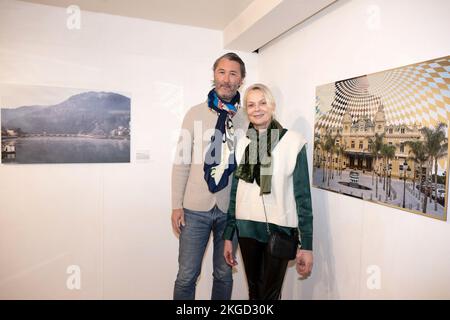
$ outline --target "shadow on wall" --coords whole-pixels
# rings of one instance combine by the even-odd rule
[[[314,264],[311,276],[305,280],[301,280],[295,269],[295,261],[290,262],[284,285],[284,298],[289,299],[301,300],[322,299],[339,299],[340,296],[336,285],[335,260],[332,249],[332,242],[329,221],[330,210],[325,191],[316,189],[311,187],[314,222],[314,245],[313,249],[314,259]],[[300,117],[294,123],[293,129],[301,133],[308,142],[308,168],[312,168],[312,150],[313,146],[312,139],[312,128],[304,118]]]

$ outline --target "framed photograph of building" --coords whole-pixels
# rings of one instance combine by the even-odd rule
[[[125,163],[130,162],[130,95],[124,93],[53,87],[0,84],[1,132],[1,152],[2,164],[37,164],[60,163]]]
[[[316,88],[316,111],[314,135],[313,186],[327,190],[442,220],[447,220],[448,168],[448,121],[450,117],[450,56],[448,56],[398,68],[326,84]]]

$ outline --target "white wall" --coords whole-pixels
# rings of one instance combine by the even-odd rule
[[[81,13],[81,30],[68,30],[65,25],[68,15],[64,9],[8,0],[0,0],[0,83],[10,83],[118,91],[130,93],[132,97],[131,114],[132,135],[130,164],[0,165],[0,299],[27,298],[53,299],[78,298],[171,299],[177,268],[178,241],[172,232],[170,222],[170,159],[183,114],[189,106],[204,101],[211,86],[212,73],[211,68],[215,58],[222,54],[222,33],[215,31],[86,12]],[[197,298],[208,299],[210,295],[212,267],[210,244],[197,292]],[[81,290],[69,291],[66,286],[68,265],[81,266]],[[257,56],[252,54],[241,54],[248,67],[247,83],[255,82]],[[246,298],[246,289],[242,270],[237,273],[234,298]],[[138,150],[150,150],[151,162],[137,163],[135,155]]]
[[[50,165],[0,165],[0,298],[115,298],[170,299],[176,272],[178,243],[170,228],[170,159],[175,137],[186,108],[203,100],[210,87],[213,59],[222,53],[222,34],[216,31],[82,12],[82,30],[70,31],[66,28],[66,10],[9,0],[0,0],[0,83],[10,83],[124,91],[132,94],[132,139],[130,164]],[[405,65],[450,54],[448,40],[450,3],[446,0],[407,0],[351,1],[341,0],[317,16],[260,50],[260,55],[242,54],[249,70],[248,85],[258,79],[274,88],[282,123],[303,133],[312,142],[314,116],[315,86],[338,80]],[[313,188],[313,202],[315,213],[315,265],[312,278],[300,282],[291,266],[285,282],[284,298],[318,299],[375,298],[450,298],[450,227],[448,223],[353,199]],[[210,292],[212,267],[210,246],[196,296],[207,300]],[[82,274],[82,290],[72,291],[66,289],[66,267],[79,264]],[[368,290],[367,285],[367,266],[378,265],[381,271],[381,290]],[[235,277],[234,298],[247,298],[241,262]],[[137,150],[150,150],[151,157],[149,164],[134,161]],[[308,154],[311,162],[313,148],[310,144]],[[379,25],[375,14],[378,9],[380,16]]]
[[[446,0],[423,1],[419,0],[340,0],[304,24],[297,27],[260,50],[258,71],[260,80],[274,88],[277,101],[280,107],[276,114],[286,126],[299,130],[309,141],[313,140],[315,93],[316,86],[339,80],[432,59],[450,54],[450,43],[448,39],[450,2]],[[314,240],[315,265],[313,275],[306,281],[298,281],[294,268],[290,268],[285,284],[284,298],[315,299],[407,299],[450,298],[450,223],[414,215],[403,211],[373,204],[313,188],[314,224],[315,231]],[[381,273],[381,289],[369,290],[366,284],[369,277],[367,270],[372,265],[378,266]],[[311,168],[312,142],[307,149]]]

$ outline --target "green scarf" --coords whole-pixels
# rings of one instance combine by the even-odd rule
[[[244,156],[235,173],[236,177],[250,183],[256,182],[260,188],[260,195],[271,193],[271,182],[273,169],[272,166],[272,152],[279,141],[287,131],[277,121],[273,119],[266,130],[261,133],[255,129],[251,122],[246,134],[250,141],[245,150]]]

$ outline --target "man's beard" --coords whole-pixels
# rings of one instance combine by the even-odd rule
[[[222,85],[218,84],[217,86],[216,84],[216,92],[221,99],[226,101],[230,101],[236,94],[238,90],[238,87],[234,87],[230,85]],[[226,90],[228,92],[224,94],[222,94],[219,92],[222,88]],[[229,92],[231,93],[228,93]]]

